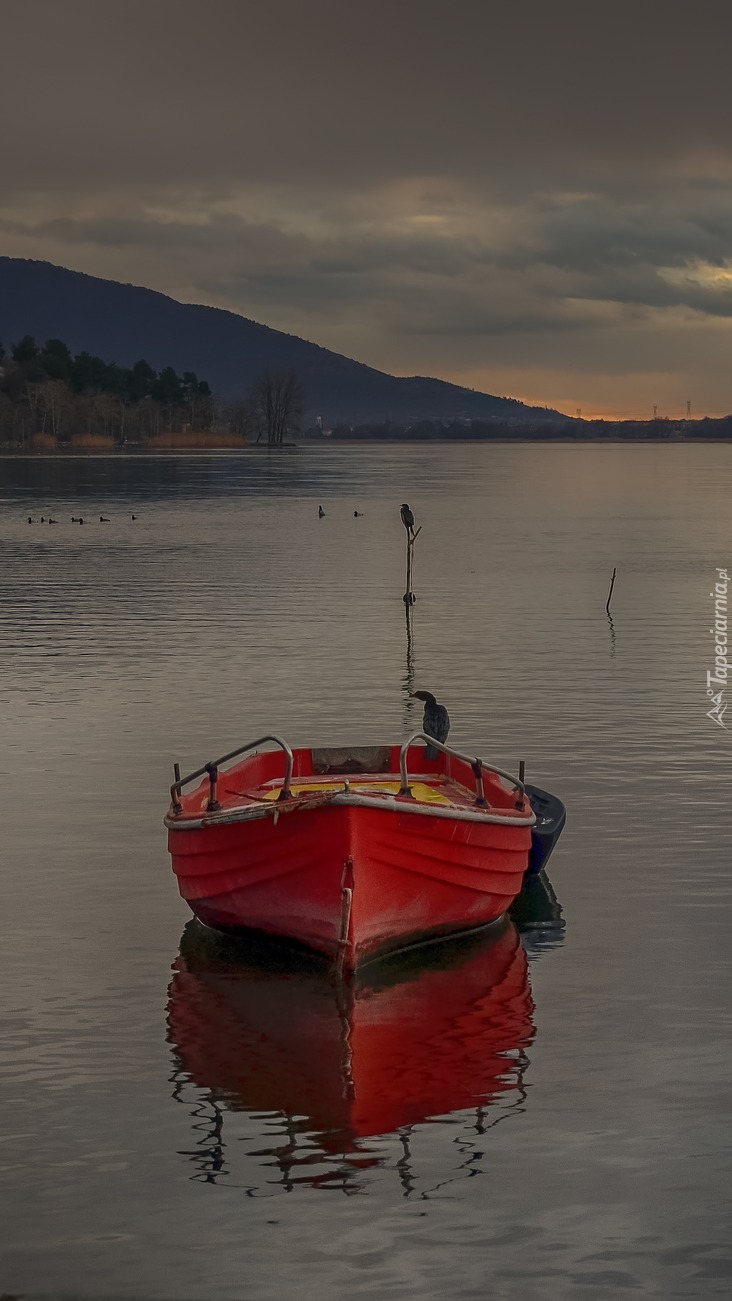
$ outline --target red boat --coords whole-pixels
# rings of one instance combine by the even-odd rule
[[[266,1117],[271,1132],[273,1111],[283,1116],[289,1147],[278,1133],[275,1148],[257,1155],[275,1159],[290,1182],[328,1182],[338,1177],[338,1171],[322,1166],[323,1156],[354,1153],[353,1171],[363,1170],[366,1155],[360,1141],[458,1111],[484,1108],[522,1086],[527,1048],[535,1036],[527,960],[516,927],[507,919],[485,934],[463,937],[376,963],[347,983],[332,979],[327,971],[288,964],[273,948],[255,944],[241,954],[235,941],[217,938],[191,922],[186,929],[170,986],[168,1008],[169,1039],[177,1060],[176,1097],[186,1081],[206,1091],[208,1103],[233,1112],[247,1110]],[[203,1140],[200,1155],[205,1171],[222,1167],[223,1139],[220,1123],[214,1153]]]
[[[226,932],[259,931],[297,942],[334,960],[340,969],[351,970],[385,951],[485,925],[502,916],[520,890],[530,862],[536,815],[521,780],[417,733],[402,745],[342,750],[317,748],[292,750],[279,736],[266,736],[180,778],[178,768],[166,819],[172,863],[182,896],[204,925]],[[428,759],[421,741],[436,747],[438,758]],[[244,759],[221,772],[221,766],[247,753]],[[200,778],[204,779],[188,794],[182,789]]]

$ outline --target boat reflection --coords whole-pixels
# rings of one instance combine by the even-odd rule
[[[532,957],[538,957],[542,951],[554,948],[563,943],[566,926],[561,906],[544,870],[526,878],[521,892],[510,906],[509,914],[521,933],[523,945]]]
[[[410,1148],[412,1129],[427,1120],[468,1112],[460,1121],[475,1141],[492,1124],[490,1110],[523,1107],[526,1051],[535,1034],[526,954],[517,927],[509,919],[488,931],[384,959],[365,968],[350,982],[337,981],[323,966],[268,944],[254,946],[215,935],[194,921],[186,926],[169,991],[168,1023],[175,1064],[175,1097],[191,1107],[197,1141],[189,1156],[200,1180],[244,1183],[251,1195],[262,1195],[267,1185],[278,1184],[288,1191],[298,1184],[362,1192],[366,1172],[390,1163],[408,1196],[414,1186]],[[246,1149],[224,1144],[224,1113],[240,1113],[228,1119],[259,1169],[255,1175],[248,1161],[244,1181],[231,1168]]]

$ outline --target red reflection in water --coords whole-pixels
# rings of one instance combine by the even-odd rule
[[[504,1092],[520,1088],[526,1060],[522,1052],[534,1037],[527,959],[514,924],[507,922],[498,931],[437,945],[374,964],[350,983],[338,982],[323,968],[297,969],[271,948],[257,952],[214,939],[192,923],[186,931],[169,990],[168,1032],[183,1078],[206,1091],[214,1112],[199,1155],[210,1182],[223,1168],[222,1109],[282,1114],[287,1142],[254,1155],[270,1157],[283,1171],[303,1162],[296,1154],[297,1135],[309,1134],[311,1163],[339,1153],[354,1171],[379,1161],[359,1148],[363,1139],[405,1130],[429,1118],[486,1106]],[[333,1170],[304,1181],[333,1182]]]

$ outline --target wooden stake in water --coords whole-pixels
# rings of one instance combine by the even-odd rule
[[[606,612],[609,616],[610,611],[609,608],[616,576],[616,568],[614,567],[612,575],[609,593],[606,605]]]
[[[414,595],[412,591],[413,557],[413,539],[411,533],[408,533],[406,547],[406,584],[404,598],[405,605],[410,606],[414,601]]]
[[[421,525],[415,532],[407,531],[407,538],[406,563],[406,588],[403,600],[406,606],[410,606],[416,601],[416,597],[412,589],[413,575],[413,551],[414,543],[421,529]]]

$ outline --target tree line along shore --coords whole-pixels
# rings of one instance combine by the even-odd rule
[[[434,441],[452,442],[463,441],[488,442],[493,441],[570,442],[634,441],[695,442],[732,440],[732,416],[717,419],[675,420],[663,418],[645,421],[586,420],[573,418],[540,421],[501,419],[461,419],[450,421],[422,421],[404,424],[387,421],[356,426],[338,425],[328,430],[310,429],[303,431],[302,438],[344,441],[413,441],[417,442]]]
[[[250,444],[283,445],[297,437],[315,441],[630,441],[699,441],[732,439],[732,417],[694,420],[596,421],[559,417],[555,420],[495,419],[420,420],[413,423],[389,421],[352,426],[342,423],[324,429],[321,421],[305,428],[303,387],[293,370],[268,370],[259,377],[246,398],[227,402],[217,399],[207,381],[188,371],[179,376],[172,366],[157,371],[143,358],[128,369],[85,352],[74,355],[61,339],[49,339],[41,346],[29,334],[6,350],[0,342],[0,450],[12,452],[103,451],[139,447],[150,450],[237,448]]]
[[[29,334],[6,350],[0,342],[0,446],[8,450],[103,450],[137,445],[162,448],[194,446],[238,447],[250,442],[284,443],[302,427],[303,397],[299,381],[292,371],[268,371],[261,376],[246,399],[224,403],[215,397],[208,382],[189,370],[180,375],[170,366],[157,371],[143,358],[129,368],[110,363],[85,351],[74,355],[62,340],[50,339],[40,346]]]

